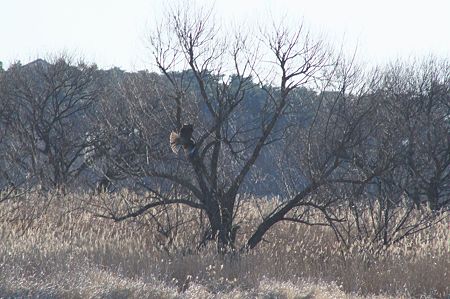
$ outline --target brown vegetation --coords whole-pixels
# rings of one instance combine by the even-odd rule
[[[443,221],[426,230],[421,231],[394,244],[380,254],[372,250],[363,240],[354,242],[348,250],[340,247],[330,226],[308,226],[290,222],[280,222],[264,238],[260,245],[248,253],[220,256],[212,243],[197,249],[205,219],[199,211],[185,206],[173,206],[169,209],[151,209],[142,217],[120,222],[115,222],[91,216],[96,202],[123,202],[124,197],[135,200],[144,197],[125,192],[97,196],[74,194],[63,196],[56,194],[27,194],[3,203],[0,221],[0,297],[91,298],[290,298],[330,298],[385,297],[406,298],[424,296],[443,299],[449,292],[450,258],[448,212],[442,215]],[[278,202],[274,199],[246,199],[237,223],[241,226],[235,243],[244,243],[251,228],[260,221],[260,213],[273,208]]]

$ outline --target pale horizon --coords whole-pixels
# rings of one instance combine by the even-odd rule
[[[19,60],[24,64],[39,58],[45,59],[53,55],[64,53],[83,59],[105,69],[116,67],[130,71],[154,68],[146,37],[154,25],[156,20],[163,17],[164,1],[159,0],[109,1],[105,0],[89,1],[68,1],[46,0],[37,1],[17,0],[2,3],[2,15],[0,19],[0,60],[6,70],[12,62]],[[357,49],[358,61],[375,65],[386,63],[393,60],[432,55],[445,58],[450,57],[450,1],[440,0],[418,1],[380,1],[376,2],[351,0],[341,1],[325,1],[253,0],[247,1],[227,0],[215,0],[214,5],[215,14],[223,23],[248,24],[256,24],[267,15],[278,17],[283,16],[293,20],[303,21],[314,33],[323,35],[326,40],[349,53]],[[212,1],[194,1],[199,5],[211,5]]]

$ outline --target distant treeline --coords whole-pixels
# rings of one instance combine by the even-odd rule
[[[190,70],[163,74],[144,71],[130,73],[117,68],[105,70],[60,56],[50,62],[40,59],[25,65],[17,63],[0,72],[0,188],[32,188],[110,192],[124,188],[140,191],[186,193],[165,174],[175,173],[191,181],[189,166],[183,154],[175,155],[170,149],[168,135],[185,123],[193,124],[196,143],[208,131],[213,117],[222,117],[225,124],[219,128],[223,143],[216,154],[223,158],[218,175],[224,182],[250,154],[248,150],[256,144],[261,133],[257,128],[266,121],[266,117],[276,112],[276,106],[270,106],[271,97],[281,96],[282,89],[249,77],[216,75],[212,72],[203,72],[200,82]],[[289,104],[285,106],[269,137],[264,141],[266,146],[239,187],[239,192],[287,197],[295,190],[307,185],[316,170],[333,163],[339,163],[338,170],[329,180],[333,187],[327,191],[353,197],[355,193],[367,196],[388,196],[392,202],[405,199],[417,205],[427,201],[435,210],[450,203],[450,81],[448,61],[431,58],[418,63],[396,63],[384,69],[370,72],[350,90],[342,91],[301,86],[289,92]],[[221,102],[211,103],[199,101],[206,90],[212,98],[223,95],[224,90],[240,92],[239,108],[230,115],[213,115],[214,108],[207,105],[228,105]]]

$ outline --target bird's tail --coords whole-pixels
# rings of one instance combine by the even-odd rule
[[[178,153],[180,144],[180,138],[179,134],[175,132],[171,132],[170,137],[170,144],[172,151],[176,154]]]

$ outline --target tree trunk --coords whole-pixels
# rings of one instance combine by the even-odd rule
[[[233,206],[234,200],[228,200],[221,198],[212,198],[209,202],[205,211],[207,215],[210,225],[211,230],[210,235],[204,239],[215,240],[217,245],[217,249],[220,254],[225,254],[235,249],[234,243],[237,229],[238,227],[233,225]]]
[[[312,183],[306,187],[303,191],[299,193],[292,199],[283,207],[269,217],[265,218],[265,220],[258,226],[256,230],[247,242],[245,249],[252,249],[257,246],[263,237],[270,228],[278,222],[283,220],[284,216],[296,206],[300,203],[300,201],[308,195],[319,187],[320,183]]]

